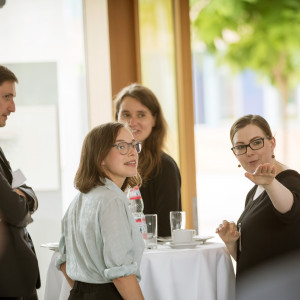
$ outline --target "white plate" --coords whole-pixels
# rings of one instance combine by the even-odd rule
[[[194,236],[193,239],[195,241],[199,241],[204,243],[209,239],[213,238],[215,236]]]
[[[45,244],[42,244],[39,246],[47,248],[54,251],[58,251],[59,245],[59,243],[49,243]]]
[[[208,240],[212,238],[214,238],[214,236],[200,236],[198,235],[193,237],[193,241],[196,241],[204,243]],[[172,242],[172,237],[158,237],[157,240],[159,242],[164,242],[164,243],[168,242]]]
[[[200,243],[196,241],[197,242],[183,243],[178,243],[168,242],[165,244],[171,247],[171,248],[178,249],[194,248],[198,245],[200,245]]]

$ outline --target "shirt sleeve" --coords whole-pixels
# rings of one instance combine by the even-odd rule
[[[281,222],[288,223],[299,222],[300,220],[300,176],[297,172],[292,170],[288,170],[287,172],[281,174],[281,172],[279,175],[282,175],[277,178],[279,182],[283,184],[286,188],[290,190],[293,196],[294,201],[291,210],[283,214],[277,211],[275,207],[273,206],[275,214],[283,221]]]
[[[60,265],[66,262],[66,252],[65,237],[63,233],[62,235],[59,244],[59,253],[58,257],[57,257],[55,262],[56,266],[56,267],[60,272]]]
[[[30,213],[30,214],[34,213],[37,210],[38,206],[38,200],[32,188],[28,187],[28,186],[24,184],[20,186],[17,188],[21,190],[26,194],[27,198],[27,202],[29,207]]]
[[[134,259],[134,253],[131,228],[129,220],[129,212],[123,200],[118,198],[108,200],[105,208],[101,210],[100,217],[100,228],[104,246],[103,250],[104,260],[106,267],[104,271],[104,276],[109,280],[113,280],[120,277],[132,275],[132,274],[136,275],[138,270],[138,263]]]

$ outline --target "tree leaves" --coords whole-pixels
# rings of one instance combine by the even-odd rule
[[[296,0],[225,0],[212,0],[204,7],[196,13],[193,9],[200,1],[194,1],[191,10],[195,16],[192,23],[198,39],[202,40],[206,45],[208,51],[215,54],[221,62],[228,64],[235,70],[241,70],[249,68],[268,77],[272,83],[281,88],[278,78],[286,80],[286,85],[290,87],[294,85],[300,77],[300,1]],[[230,42],[224,38],[224,31],[229,30],[235,33],[240,39],[234,42]],[[222,51],[218,50],[217,46],[222,44],[221,39],[227,47],[222,47]]]

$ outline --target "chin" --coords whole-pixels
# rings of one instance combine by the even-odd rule
[[[134,134],[133,135],[135,140],[141,141],[140,140],[140,134],[138,133]]]
[[[133,134],[134,137],[136,141],[138,141],[143,142],[145,139],[141,133],[140,131],[139,133]]]
[[[132,177],[136,176],[137,172],[136,170],[133,172],[131,172],[126,175],[126,177]]]

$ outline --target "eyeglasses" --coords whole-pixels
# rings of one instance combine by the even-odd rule
[[[253,150],[258,150],[264,147],[264,138],[259,138],[257,139],[256,139],[250,143],[246,145],[238,145],[231,148],[231,149],[234,153],[234,154],[238,156],[241,155],[245,154],[247,152],[247,148],[249,147]]]
[[[132,148],[136,150],[137,153],[140,153],[141,151],[141,142],[134,141],[130,143],[125,142],[121,142],[113,145],[112,147],[117,147],[117,148],[120,153],[120,154],[124,155],[128,154],[131,145],[132,147]]]

